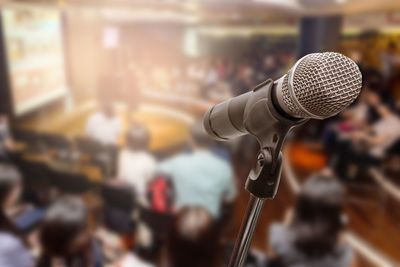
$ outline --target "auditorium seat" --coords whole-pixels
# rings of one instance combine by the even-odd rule
[[[101,184],[101,195],[104,203],[115,208],[130,214],[134,210],[135,206],[135,195],[133,189],[128,186],[119,186],[107,184]]]
[[[27,161],[19,157],[14,160],[14,162],[17,166],[22,174],[24,187],[24,194],[23,198],[27,201],[39,205],[46,205],[50,199],[51,185],[51,178],[50,171],[48,167],[45,163],[39,162],[35,162]]]
[[[141,208],[140,211],[140,220],[146,224],[153,232],[156,236],[161,237],[165,237],[168,233],[174,217],[174,215],[169,213],[162,213],[154,211],[150,209],[145,208]]]
[[[103,174],[107,177],[111,177],[115,175],[119,149],[114,145],[109,145],[105,146],[93,139],[85,137],[76,137],[75,140],[78,149],[81,153],[88,154],[92,163],[97,166],[101,169]]]
[[[103,184],[101,187],[101,194],[104,205],[104,222],[107,227],[111,230],[122,235],[131,235],[135,228],[135,223],[133,219],[133,212],[136,206],[135,203],[135,196],[132,189],[123,185],[116,185]]]
[[[95,140],[87,137],[76,137],[74,140],[76,144],[78,150],[82,153],[88,154],[91,155],[95,155],[102,152],[103,151],[103,147],[102,144],[101,144]]]
[[[82,194],[88,191],[93,188],[92,185],[85,175],[77,173],[70,173],[62,171],[51,170],[52,181],[52,185],[62,193],[67,194]]]
[[[71,146],[71,142],[65,137],[60,135],[48,133],[42,133],[41,136],[42,141],[46,148],[51,149],[55,149],[61,151],[66,151],[70,150]]]
[[[25,188],[34,190],[46,188],[50,187],[51,183],[51,179],[49,170],[48,166],[44,163],[40,162],[32,162],[21,159],[16,162],[22,174]]]
[[[13,130],[13,136],[16,141],[23,143],[26,145],[24,152],[29,153],[35,153],[42,152],[44,149],[44,145],[43,145],[41,137],[39,133],[31,130],[27,130],[15,129],[17,130]]]

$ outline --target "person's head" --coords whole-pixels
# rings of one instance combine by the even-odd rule
[[[7,232],[12,234],[16,237],[20,239],[23,243],[27,245],[25,238],[21,234],[17,227],[15,225],[13,221],[7,216],[6,211],[7,209],[12,207],[16,204],[20,197],[22,190],[22,181],[21,176],[18,170],[12,165],[2,163],[4,164],[0,164],[0,221],[0,231]]]
[[[8,116],[5,114],[0,113],[0,123],[4,123],[7,124],[8,122]]]
[[[371,107],[376,107],[380,105],[382,101],[381,100],[380,95],[374,90],[365,90],[365,100],[367,104]]]
[[[209,212],[202,207],[186,207],[181,210],[174,221],[168,240],[167,249],[168,261],[171,266],[178,267],[185,267],[190,266],[195,267],[206,266],[211,267],[222,266],[222,255],[220,239],[220,232],[215,220]]]
[[[362,61],[362,54],[360,50],[352,50],[349,54],[349,58],[350,58],[359,65]]]
[[[40,241],[42,246],[43,254],[49,258],[57,257],[67,259],[72,259],[78,257],[83,257],[90,250],[91,240],[90,232],[88,228],[88,214],[84,203],[79,199],[75,197],[63,197],[49,207],[42,221],[40,232]]]
[[[200,121],[196,121],[191,127],[190,129],[191,139],[193,144],[195,148],[208,149],[210,149],[214,144],[214,142],[204,129],[203,125]]]
[[[345,191],[341,184],[335,177],[321,174],[310,177],[305,183],[301,189],[296,205],[294,213],[294,219],[291,226],[295,234],[295,244],[298,249],[310,257],[316,257],[325,255],[327,253],[334,251],[340,231],[344,228],[344,224],[342,215],[343,209],[343,203],[345,196]]]
[[[14,166],[7,164],[0,164],[0,199],[1,209],[3,210],[13,206],[19,199],[22,189],[21,176],[18,170]]]
[[[130,128],[128,132],[127,131],[126,139],[127,147],[132,150],[148,150],[149,148],[150,138],[150,134],[146,126],[142,124],[138,123],[134,123]]]
[[[103,113],[106,117],[111,118],[115,115],[114,112],[113,106],[110,102],[104,101],[101,103],[100,104],[100,109],[101,113]]]
[[[396,42],[392,41],[390,41],[389,43],[388,41],[387,50],[387,51],[391,53],[395,53],[397,50],[397,46]]]
[[[114,74],[105,74],[107,75],[102,75],[100,79],[100,83],[98,91],[98,102],[100,111],[105,115],[105,116],[110,117],[114,116],[113,103],[113,101],[115,96],[115,92],[121,85],[118,79],[117,78],[118,76]]]

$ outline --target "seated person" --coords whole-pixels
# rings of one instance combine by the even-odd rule
[[[148,151],[150,138],[150,134],[145,126],[140,124],[134,124],[128,132],[126,137],[127,147],[120,152],[118,163],[117,176],[119,179],[131,185],[136,190],[137,196],[141,200],[145,198],[147,184],[152,179],[154,171],[156,167],[156,160]]]
[[[102,266],[102,258],[98,248],[92,237],[88,224],[88,214],[85,205],[80,199],[73,197],[63,197],[49,207],[43,219],[40,231],[40,240],[42,252],[37,267],[67,266],[94,267]]]
[[[0,159],[1,161],[8,160],[9,158],[9,153],[15,151],[16,147],[15,143],[11,135],[9,127],[8,118],[6,115],[0,114]]]
[[[353,133],[351,136],[352,139],[357,142],[365,142],[369,149],[369,154],[374,157],[381,159],[383,158],[387,149],[400,139],[400,120],[396,114],[392,112],[390,108],[384,104],[380,102],[379,96],[376,94],[371,92],[369,98],[369,102],[372,107],[376,110],[380,117],[380,119],[374,123],[369,131],[361,131]]]
[[[175,220],[168,238],[165,256],[162,260],[161,266],[182,267],[205,267],[218,267],[223,266],[224,257],[220,239],[220,233],[217,222],[207,210],[198,206],[196,207],[185,207],[180,211]]]
[[[106,262],[115,263],[110,266],[119,267],[128,267],[132,266],[137,267],[154,267],[155,265],[145,260],[137,253],[132,251],[131,248],[127,248],[125,240],[118,233],[114,232],[102,227],[101,227],[96,230],[96,236],[101,242],[102,249],[104,257]],[[135,225],[131,225],[135,228],[132,232],[132,237],[131,237],[133,244],[137,245],[138,234],[138,230]]]
[[[34,266],[34,260],[27,247],[27,243],[26,241],[17,228],[10,217],[10,212],[14,207],[20,196],[22,190],[21,185],[21,178],[19,173],[15,168],[10,165],[1,164],[0,167],[0,242],[0,266],[15,267],[30,267]]]
[[[321,174],[310,177],[303,185],[293,212],[291,218],[287,218],[286,224],[273,224],[270,228],[269,240],[270,248],[276,256],[271,261],[271,265],[276,266],[317,267],[321,266],[328,267],[346,267],[351,266],[353,259],[353,253],[350,247],[342,243],[340,239],[341,233],[345,226],[343,215],[343,202],[345,198],[345,193],[344,189],[335,177]]]
[[[90,116],[87,122],[86,129],[86,135],[91,138],[97,141],[103,145],[117,145],[122,131],[122,123],[120,119],[114,112],[112,104],[106,90],[112,90],[109,88],[103,88],[100,94],[100,110]]]
[[[234,200],[236,192],[236,185],[232,169],[228,162],[220,158],[211,151],[213,142],[204,130],[201,123],[195,123],[191,130],[191,139],[192,153],[183,153],[166,160],[160,164],[156,171],[159,173],[169,176],[174,184],[176,197],[176,208],[179,209],[185,206],[201,206],[207,209],[214,217],[219,218],[221,205],[224,201],[231,202]]]
[[[369,128],[361,130],[354,130],[340,135],[339,140],[335,146],[333,154],[335,158],[336,164],[335,168],[337,171],[339,176],[344,178],[348,176],[349,166],[351,163],[364,166],[379,165],[382,160],[385,156],[386,151],[400,139],[400,119],[385,105],[381,103],[378,95],[372,91],[368,93],[367,100],[370,106],[376,110],[380,117],[376,122],[372,124]]]

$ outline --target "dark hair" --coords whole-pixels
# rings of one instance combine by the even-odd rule
[[[167,253],[170,266],[177,267],[185,267],[189,266],[194,267],[201,267],[205,266],[210,267],[222,266],[223,256],[220,240],[220,233],[216,221],[208,211],[201,207],[186,207],[180,211],[176,218],[169,236],[167,247]]]
[[[396,42],[395,42],[391,40],[391,41],[388,42],[387,47],[388,49],[395,50],[397,49],[397,45]]]
[[[293,222],[291,227],[295,235],[295,244],[298,249],[309,257],[321,257],[335,250],[339,234],[344,226],[341,218],[345,193],[344,189],[338,180],[334,177],[320,175],[316,175],[308,179],[303,186],[299,195],[295,209]]]
[[[13,189],[21,183],[21,176],[18,170],[13,166],[9,164],[4,164],[0,164],[0,222],[0,231],[10,232],[19,237],[20,237],[20,234],[13,222],[8,218],[4,211],[3,207]]]
[[[91,256],[91,245],[90,238],[84,239],[81,245],[76,244],[77,238],[82,234],[86,234],[88,231],[88,216],[86,208],[84,204],[79,198],[73,197],[63,197],[50,206],[45,215],[42,222],[40,236],[40,240],[42,247],[43,253],[39,262],[38,266],[47,266],[53,257],[59,257],[64,259],[69,264],[78,264],[78,266],[90,266],[92,261]]]
[[[190,132],[193,140],[195,144],[196,145],[200,147],[209,148],[213,146],[214,144],[214,142],[206,132],[204,129],[203,125],[200,121],[196,121],[191,127]]]
[[[150,138],[150,134],[146,126],[142,124],[138,123],[134,123],[131,127],[127,133],[126,137],[127,147],[133,150],[146,150],[149,148]]]

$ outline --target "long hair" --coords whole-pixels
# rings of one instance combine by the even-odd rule
[[[189,266],[194,267],[215,267],[222,266],[223,260],[220,239],[220,233],[219,228],[214,219],[209,213],[208,211],[200,207],[191,207],[189,208],[184,208],[178,215],[171,230],[167,246],[167,250],[169,266],[174,267],[185,267]]]
[[[4,209],[4,205],[10,195],[15,187],[20,185],[21,181],[21,176],[17,169],[11,165],[7,164],[0,164],[0,231],[6,232],[10,233],[19,238],[23,241],[21,234],[17,229],[15,225],[8,217]]]
[[[68,266],[74,266],[85,267],[90,266],[93,261],[90,238],[84,240],[83,244],[77,245],[76,242],[80,235],[85,235],[88,231],[88,215],[84,204],[80,199],[72,197],[64,197],[56,202],[49,208],[44,217],[41,225],[40,240],[43,252],[39,261],[38,266],[43,267],[48,266],[53,258],[60,258],[64,260]]]
[[[291,228],[294,232],[295,238],[295,247],[309,257],[318,258],[330,253],[334,253],[340,231],[343,229],[342,214],[344,197],[345,193],[344,189],[338,180],[333,177],[318,175],[307,180],[303,186],[295,207],[294,218]]]

